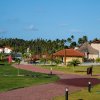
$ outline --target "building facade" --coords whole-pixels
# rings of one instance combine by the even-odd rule
[[[81,52],[77,50],[73,49],[65,49],[61,50],[53,54],[54,57],[62,59],[62,61],[65,65],[66,64],[74,59],[78,59],[82,64],[83,61],[84,53]]]
[[[91,43],[91,46],[97,50],[99,51],[99,53],[98,57],[100,58],[100,40],[96,41],[95,41]]]
[[[81,48],[77,49],[85,54],[85,58],[88,60],[94,60],[99,57],[99,52],[96,48],[92,46],[87,42],[85,43],[81,46],[79,47]]]

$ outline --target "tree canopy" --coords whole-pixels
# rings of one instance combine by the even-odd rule
[[[6,38],[4,39],[0,38],[0,47],[4,47],[5,46],[13,48],[13,51],[16,52],[20,52],[25,53],[27,50],[28,47],[29,49],[32,55],[33,54],[51,54],[57,51],[62,49],[70,47],[68,48],[74,48],[76,46],[83,44],[83,43],[88,41],[88,37],[86,36],[84,36],[78,39],[78,44],[74,39],[74,35],[71,36],[65,39],[61,39],[49,40],[40,38],[32,40],[26,40],[15,38]],[[93,40],[98,40],[97,38]]]

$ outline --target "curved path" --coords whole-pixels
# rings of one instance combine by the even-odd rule
[[[83,76],[71,74],[66,74],[62,72],[58,71],[53,71],[53,74],[56,74],[62,79],[58,81],[58,82],[46,84],[34,86],[24,88],[10,91],[2,93],[0,93],[0,100],[52,100],[53,97],[57,96],[64,95],[65,90],[66,86],[69,90],[69,92],[72,92],[80,90],[82,88],[84,87],[82,86],[86,86],[88,81],[92,81],[94,84],[99,83],[100,83],[100,80],[98,80],[94,81],[94,80],[86,76]],[[14,67],[18,68],[32,71],[37,72],[46,73],[50,73],[50,70],[45,69],[41,68],[31,65],[25,65],[21,64],[19,65],[14,65]],[[81,80],[84,84],[82,85],[80,85]],[[74,78],[74,82],[73,80]],[[83,78],[83,82],[82,80]]]

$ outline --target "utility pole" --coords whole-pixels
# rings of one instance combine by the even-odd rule
[[[66,66],[66,48],[64,51],[64,63]]]

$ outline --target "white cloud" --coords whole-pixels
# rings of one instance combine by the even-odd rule
[[[38,30],[34,25],[30,25],[24,30],[28,31],[32,31],[31,32],[35,31],[39,31]]]

